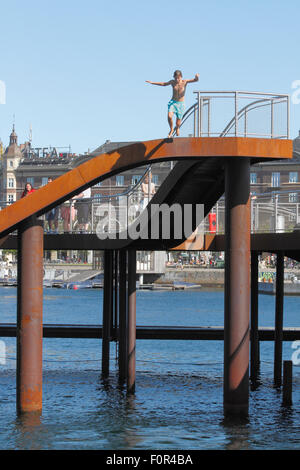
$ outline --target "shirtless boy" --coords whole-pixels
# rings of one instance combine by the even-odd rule
[[[168,122],[170,127],[170,131],[167,137],[171,137],[173,133],[173,116],[175,112],[176,118],[176,135],[179,136],[179,129],[181,124],[181,120],[184,112],[184,98],[187,84],[190,83],[197,82],[199,79],[199,74],[197,73],[193,79],[189,79],[185,80],[182,77],[182,73],[180,70],[176,70],[173,75],[174,79],[167,82],[158,82],[146,81],[146,82],[154,85],[165,86],[171,85],[173,89],[173,95],[171,99],[168,104]]]

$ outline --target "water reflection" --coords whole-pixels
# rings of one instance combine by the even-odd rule
[[[20,449],[31,450],[41,450],[44,440],[40,435],[45,434],[46,428],[42,423],[41,416],[41,412],[32,412],[30,413],[25,413],[17,417],[15,421],[16,440],[15,447],[16,450]]]
[[[249,444],[250,430],[249,421],[249,417],[233,416],[227,416],[222,420],[221,425],[223,426],[227,440],[227,442],[225,446],[226,450],[246,450],[250,448]]]
[[[136,396],[133,394],[127,394],[126,384],[121,382],[116,378],[102,378],[101,376],[98,387],[99,395],[99,400],[98,409],[100,414],[104,414],[109,416],[109,426],[111,431],[107,434],[108,444],[108,448],[119,449],[126,449],[133,448],[144,439],[136,432],[136,424],[138,420],[138,410],[136,402]]]

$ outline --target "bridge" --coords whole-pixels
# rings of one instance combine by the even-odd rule
[[[216,242],[225,250],[225,294],[224,351],[224,414],[247,414],[249,403],[249,351],[250,345],[249,308],[251,296],[251,360],[256,370],[259,335],[257,324],[257,254],[262,246],[256,240],[254,250],[251,244],[250,178],[250,164],[267,160],[292,158],[292,142],[288,137],[288,98],[284,95],[262,94],[246,92],[230,92],[230,102],[233,106],[233,113],[229,110],[228,118],[218,104],[214,123],[211,118],[214,101],[228,100],[227,92],[197,92],[196,102],[187,112],[182,125],[189,117],[194,127],[192,136],[137,142],[108,153],[98,155],[34,192],[0,211],[0,236],[3,247],[8,244],[12,233],[17,231],[18,263],[17,328],[17,409],[19,413],[42,410],[42,347],[43,329],[42,314],[43,292],[43,249],[58,249],[62,248],[104,250],[104,282],[102,340],[102,376],[109,376],[109,354],[113,328],[119,342],[119,376],[121,381],[126,381],[128,394],[135,391],[136,298],[136,254],[137,250],[204,249]],[[137,211],[132,217],[126,212],[126,224],[119,229],[102,226],[89,234],[74,234],[44,235],[41,217],[51,209],[68,201],[82,191],[112,176],[133,168],[168,161],[177,162],[151,199],[148,197],[146,209]],[[277,380],[281,380],[282,305],[283,291],[283,254],[280,238],[273,234],[273,251],[278,253],[278,285],[277,308],[278,327],[275,332]],[[202,221],[225,192],[225,236],[209,241],[199,230]],[[170,218],[167,236],[161,220],[157,228],[157,208],[163,207],[180,207],[181,219]],[[269,110],[269,118],[261,121],[269,128],[256,135],[250,128],[252,112]],[[283,131],[276,128],[276,110],[283,105],[285,109]],[[185,224],[185,211],[188,207],[189,223]],[[225,124],[219,123],[221,115],[227,119]],[[145,234],[148,236],[132,237],[132,233]],[[202,206],[201,221],[198,212],[198,206]],[[295,250],[299,251],[296,240]],[[221,125],[222,131],[216,129]]]

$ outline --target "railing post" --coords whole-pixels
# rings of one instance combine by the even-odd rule
[[[198,92],[198,137],[202,136],[201,135],[201,122],[202,118],[201,116],[202,112],[201,105],[201,101],[200,92]]]
[[[290,99],[288,95],[287,98],[287,139],[289,139],[289,131],[290,123],[289,125],[290,121]]]
[[[272,98],[271,101],[271,109],[270,107],[271,111],[271,138],[273,138],[274,132],[274,103]]]
[[[197,109],[195,105],[194,110],[194,126],[193,137],[196,137],[196,132],[197,120],[196,109]],[[172,160],[171,163],[173,162]]]
[[[210,137],[210,98],[208,98],[208,104],[207,102],[208,110],[208,137]]]
[[[247,137],[247,118],[248,114],[247,113],[247,109],[245,109],[244,116],[244,137]]]
[[[239,135],[238,134],[238,92],[235,92],[235,136]]]

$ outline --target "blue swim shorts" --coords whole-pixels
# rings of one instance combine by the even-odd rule
[[[170,112],[174,112],[176,116],[178,119],[182,119],[184,112],[184,107],[185,109],[184,102],[182,101],[176,101],[171,99],[168,104],[168,111]]]

